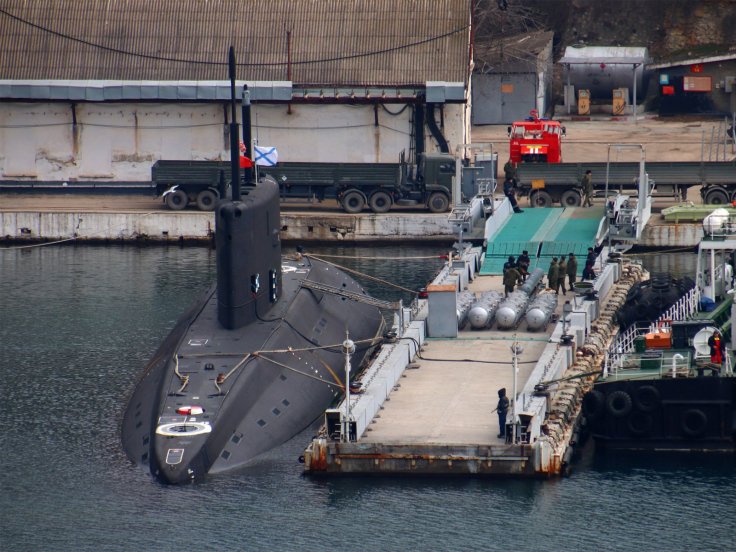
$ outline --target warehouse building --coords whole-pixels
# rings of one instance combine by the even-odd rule
[[[138,181],[150,179],[150,166],[158,159],[228,159],[229,85],[227,78],[227,51],[233,45],[237,63],[238,95],[247,83],[253,104],[253,136],[258,145],[277,147],[282,161],[396,162],[403,151],[410,160],[419,150],[454,152],[457,145],[470,141],[471,0],[176,0],[126,0],[6,0],[0,10],[0,31],[4,38],[0,62],[0,174],[3,180],[40,181]]]

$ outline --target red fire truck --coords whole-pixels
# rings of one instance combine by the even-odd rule
[[[561,126],[560,122],[546,119],[540,119],[536,110],[532,110],[529,117],[523,121],[517,121],[508,127],[510,159],[515,165],[521,162],[558,163],[562,162],[562,155],[561,144],[562,138],[565,134],[565,127]]]

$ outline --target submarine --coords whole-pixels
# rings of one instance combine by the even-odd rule
[[[268,176],[254,185],[244,185],[241,194],[237,163],[233,163],[232,195],[217,202],[215,215],[216,281],[185,313],[148,362],[129,399],[121,422],[121,442],[130,461],[145,467],[162,483],[179,484],[200,481],[208,475],[234,471],[304,430],[343,394],[346,357],[344,342],[352,341],[349,371],[354,374],[382,340],[385,324],[379,304],[351,277],[331,264],[299,253],[292,259],[281,258],[279,188]],[[236,125],[230,151],[238,159],[238,134]],[[234,54],[230,51],[231,93],[234,98]],[[250,131],[246,124],[244,100],[244,143],[250,145]]]

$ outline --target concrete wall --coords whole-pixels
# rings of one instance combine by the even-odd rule
[[[0,212],[0,238],[17,241],[58,240],[75,238],[87,241],[138,241],[175,242],[179,240],[211,240],[214,233],[215,225],[214,213],[196,212],[175,213],[166,211],[145,213],[75,212]],[[445,214],[424,214],[416,216],[382,214],[337,215],[294,213],[281,213],[281,239],[301,242],[370,241],[434,241],[449,243],[454,239],[453,228]]]
[[[35,103],[8,102],[0,104],[0,178],[8,180],[72,181],[150,181],[150,167],[157,159],[229,159],[225,109],[222,104],[106,103]],[[410,151],[412,127],[412,109],[399,104],[377,108],[377,118],[373,105],[292,105],[290,114],[286,105],[257,104],[253,109],[253,137],[260,145],[277,147],[280,160],[286,161],[396,162],[402,150]],[[443,131],[453,153],[457,145],[469,141],[470,132],[466,106],[462,104],[444,104],[442,116]],[[436,144],[427,131],[425,141],[428,151],[437,151]]]

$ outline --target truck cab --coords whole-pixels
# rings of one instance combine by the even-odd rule
[[[562,138],[565,134],[565,127],[558,122],[538,117],[536,110],[532,110],[529,117],[523,121],[517,121],[508,127],[509,145],[509,158],[515,164],[523,162],[550,163],[562,163],[562,151],[561,146]]]
[[[450,193],[452,189],[452,180],[455,175],[455,159],[450,154],[444,153],[425,153],[420,156],[418,167],[418,175],[421,175],[421,181],[427,186],[435,186],[439,189],[443,189]]]
[[[452,196],[452,184],[456,169],[455,160],[449,153],[424,153],[420,155],[416,170],[414,192],[410,192],[409,196],[426,204],[429,210],[434,213],[443,213],[449,209]]]

